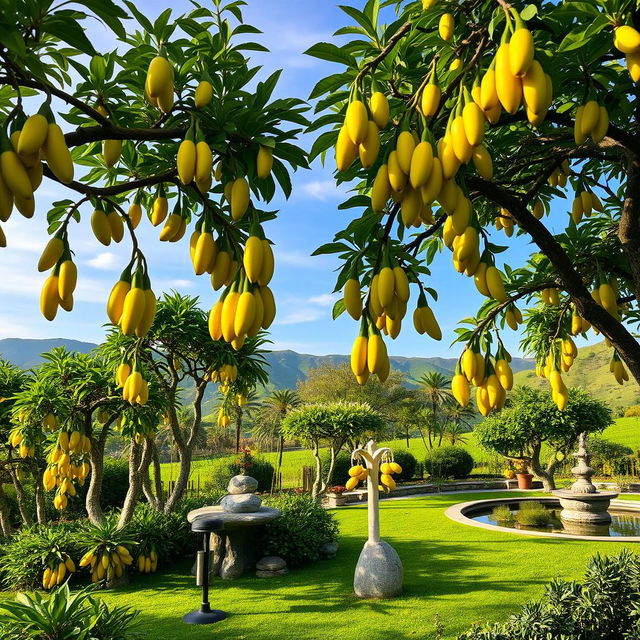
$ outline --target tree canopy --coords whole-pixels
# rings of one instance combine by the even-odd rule
[[[346,23],[336,34],[349,41],[317,43],[307,54],[337,64],[336,72],[320,80],[311,93],[317,115],[310,130],[320,131],[309,157],[326,157],[335,146],[337,184],[348,183],[357,191],[339,206],[351,214],[345,227],[315,253],[338,255],[341,265],[334,290],[344,292],[334,309],[334,316],[346,311],[361,324],[352,351],[352,370],[361,384],[374,372],[383,380],[389,372],[383,333],[396,338],[412,294],[414,329],[439,340],[440,332],[430,306],[438,301],[437,283],[431,277],[431,264],[450,249],[455,270],[472,278],[486,300],[474,317],[463,319],[456,336],[465,348],[451,386],[461,404],[469,402],[469,383],[476,386],[478,408],[485,414],[503,406],[512,382],[509,357],[500,337],[503,331],[524,325],[525,347],[537,360],[539,374],[548,377],[558,408],[566,406],[568,393],[562,377],[578,354],[571,337],[592,330],[603,334],[612,348],[612,371],[621,384],[630,373],[640,383],[640,344],[630,328],[640,320],[640,139],[637,129],[637,83],[640,79],[640,19],[633,5],[622,0],[517,4],[470,0],[453,5],[434,1],[381,3],[369,0],[360,8],[345,5]],[[507,250],[514,234],[530,243],[530,257],[514,265]]]

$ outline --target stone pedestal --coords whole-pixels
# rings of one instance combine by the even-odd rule
[[[586,493],[582,494],[569,490],[557,490],[552,493],[559,498],[562,509],[560,516],[562,521],[592,525],[607,524],[611,522],[611,517],[608,511],[609,506],[612,499],[616,498],[618,494],[614,492],[608,492]]]
[[[357,596],[361,598],[390,598],[398,595],[402,592],[403,578],[403,567],[400,559],[394,548],[385,541],[381,540],[377,542],[366,541],[359,557],[354,576],[354,589]]]

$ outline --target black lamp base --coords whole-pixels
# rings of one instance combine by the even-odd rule
[[[185,624],[202,625],[212,624],[227,618],[227,613],[221,610],[208,610],[210,611],[197,610],[185,615],[182,620]]]

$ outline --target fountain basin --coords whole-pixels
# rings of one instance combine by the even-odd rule
[[[611,523],[612,518],[609,512],[610,502],[619,495],[614,492],[577,493],[571,490],[555,490],[553,495],[558,497],[562,508],[561,519],[565,521],[576,523],[598,525]]]
[[[619,542],[640,542],[640,502],[624,500],[611,500],[609,511],[612,521],[608,523],[586,523],[582,521],[560,520],[561,505],[560,497],[538,497],[500,498],[459,503],[448,508],[444,513],[448,518],[469,526],[527,536]],[[556,512],[551,525],[545,528],[523,528],[516,525],[506,526],[490,521],[489,516],[495,506],[506,505],[513,511],[517,511],[519,503],[527,501],[539,502],[546,508]]]

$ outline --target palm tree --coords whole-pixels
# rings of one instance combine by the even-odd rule
[[[282,465],[283,456],[284,438],[281,429],[282,423],[286,415],[292,410],[300,406],[302,402],[300,397],[296,391],[290,389],[274,390],[264,401],[256,418],[253,435],[259,441],[270,441],[277,440],[277,461],[275,478],[279,477]]]
[[[451,445],[462,444],[466,444],[466,439],[465,434],[471,432],[475,414],[474,409],[469,406],[462,407],[456,403],[453,403],[446,408],[445,415],[446,422],[444,429],[444,435],[449,440]]]
[[[420,377],[419,384],[422,386],[420,390],[426,398],[426,403],[427,414],[431,422],[427,429],[429,445],[429,449],[433,447],[433,438],[437,433],[438,437],[438,446],[440,446],[444,435],[440,425],[440,415],[446,407],[450,406],[453,402],[453,398],[450,388],[450,379],[441,373],[436,371],[428,371]],[[421,436],[424,443],[424,436],[420,430]]]

